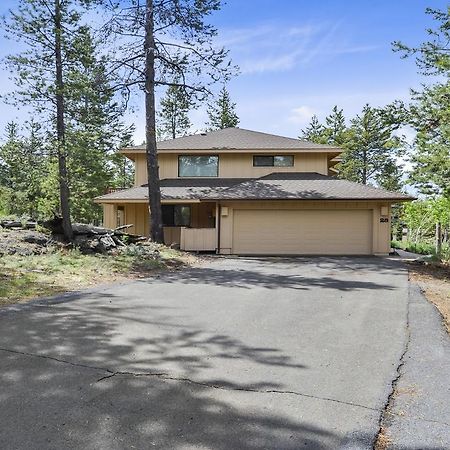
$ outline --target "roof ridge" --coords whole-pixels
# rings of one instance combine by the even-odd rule
[[[329,151],[334,150],[341,152],[341,148],[327,144],[321,144],[293,137],[291,137],[260,131],[237,127],[229,127],[223,129],[207,131],[208,132],[198,132],[175,138],[162,140],[157,142],[158,150],[181,150],[185,144],[186,150],[193,149],[211,150],[224,149],[249,149],[256,150],[260,149],[285,150],[304,149]],[[123,150],[144,150],[145,144],[140,145],[124,147]]]

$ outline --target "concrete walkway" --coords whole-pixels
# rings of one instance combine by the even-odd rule
[[[278,258],[224,259],[216,258],[201,267],[54,300],[1,310],[0,315],[0,448],[17,449],[250,449],[368,449],[372,447],[409,337],[407,319],[409,298],[407,273],[401,262],[378,258]]]

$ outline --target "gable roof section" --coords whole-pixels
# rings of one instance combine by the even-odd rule
[[[403,194],[323,175],[316,173],[273,173],[266,176],[255,179],[216,178],[212,179],[167,179],[161,180],[161,194],[162,200],[268,200],[365,200],[405,201],[414,199],[413,197]],[[147,185],[137,187],[100,196],[95,199],[98,203],[137,201],[148,201]]]
[[[299,139],[291,138],[260,132],[237,128],[229,128],[203,133],[196,134],[163,141],[157,143],[157,147],[159,151],[173,151],[186,150],[188,151],[223,150],[286,150],[320,151],[325,152],[340,153],[342,149],[323,144],[317,144]],[[145,145],[130,147],[122,149],[123,153],[135,151],[145,151]]]

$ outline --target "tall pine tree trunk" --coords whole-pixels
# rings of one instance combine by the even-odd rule
[[[146,149],[148,180],[149,209],[150,215],[150,234],[151,238],[154,242],[163,243],[164,239],[163,234],[160,185],[157,154],[156,137],[155,96],[155,57],[154,53],[155,49],[154,33],[153,0],[147,0],[146,5],[145,43],[144,44],[146,62],[145,69],[146,76],[145,85],[146,128]]]
[[[55,0],[55,12],[54,16],[55,34],[56,88],[56,117],[57,139],[58,167],[59,175],[60,203],[62,218],[62,223],[65,239],[70,241],[73,237],[73,233],[70,216],[69,192],[66,159],[65,136],[64,106],[62,53],[61,46],[61,35],[62,31],[61,14],[61,7],[60,0]]]
[[[440,222],[435,223],[435,248],[436,254],[439,258],[440,257],[442,252],[442,227]]]

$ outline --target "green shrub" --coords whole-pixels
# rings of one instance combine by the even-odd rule
[[[406,251],[423,255],[427,255],[436,256],[435,246],[428,242],[421,242],[399,241],[395,241],[395,240],[391,242],[391,246],[397,249],[401,249]],[[450,261],[450,245],[447,243],[443,244],[441,253],[440,258],[444,261]]]

